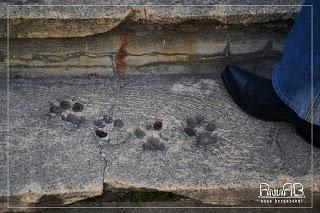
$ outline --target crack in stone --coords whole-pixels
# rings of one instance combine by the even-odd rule
[[[111,86],[114,96],[114,100],[109,110],[108,111],[108,115],[114,117],[114,111],[119,101],[119,96],[122,92],[123,88],[125,88],[128,84],[130,82],[125,83],[122,85],[120,84],[123,79],[121,76],[119,77],[112,77],[111,82]],[[108,161],[106,157],[103,153],[103,148],[98,141],[99,153],[99,154],[102,158],[104,162],[102,182],[103,187],[106,174],[106,170],[108,163]],[[122,142],[124,143],[131,138],[131,135],[128,135],[126,139]],[[114,60],[112,60],[114,71],[116,68],[114,62]],[[112,135],[113,133],[114,132],[110,131],[109,135]],[[117,136],[117,145],[119,142],[119,140]],[[100,142],[103,139],[99,139]],[[115,57],[114,55],[113,58]]]

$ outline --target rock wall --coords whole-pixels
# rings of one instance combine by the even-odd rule
[[[9,44],[9,56],[10,77],[84,76],[112,76],[116,74],[175,73],[207,73],[215,69],[221,69],[225,64],[241,60],[242,56],[250,54],[256,54],[260,57],[278,57],[291,25],[300,8],[301,1],[258,1],[252,0],[241,4],[237,1],[229,0],[222,2],[211,0],[207,0],[200,3],[196,1],[179,1],[170,3],[159,1],[118,1],[106,0],[67,2],[56,0],[41,0],[19,1],[13,0],[0,3],[0,76],[6,76],[6,60],[7,48]],[[7,44],[7,35],[9,35],[9,43]]]
[[[151,74],[203,73],[209,73],[215,70],[223,69],[225,65],[233,62],[242,61],[247,57],[262,57],[279,59],[282,47],[292,22],[282,22],[257,26],[241,27],[193,21],[181,24],[162,26],[138,24],[130,22],[124,24],[109,32],[96,35],[78,38],[13,38],[9,40],[9,58],[10,78],[31,77],[64,76],[103,76]],[[2,39],[0,51],[2,58],[2,70],[1,75],[5,76],[6,61],[4,58],[6,54],[6,39]]]

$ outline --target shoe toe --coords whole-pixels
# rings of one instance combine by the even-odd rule
[[[226,84],[228,89],[231,94],[232,92],[232,96],[236,96],[237,100],[242,102],[242,104],[250,99],[255,96],[258,91],[256,90],[260,87],[255,87],[255,82],[260,82],[261,84],[261,79],[259,79],[260,77],[239,68],[230,65],[226,67],[222,74],[223,79]]]
[[[258,84],[265,83],[266,79],[257,75],[253,74],[249,72],[234,66],[230,65],[228,67],[227,65],[224,71],[223,70],[223,75],[227,78],[234,87],[238,87],[240,89],[244,87],[244,86],[249,84],[254,86],[256,82],[260,83]]]
[[[272,85],[270,80],[243,70],[234,66],[227,66],[222,74],[222,78],[229,92],[237,104],[244,110],[250,114],[265,120],[274,120],[271,115],[269,117],[270,111],[273,112],[272,108],[273,100],[270,100],[271,95],[268,93],[272,93],[273,90]]]

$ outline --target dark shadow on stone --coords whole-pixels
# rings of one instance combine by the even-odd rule
[[[63,205],[63,200],[56,195],[43,195],[38,201],[35,205],[37,207],[59,207]]]
[[[152,202],[161,203],[158,205],[164,204],[169,202],[186,201],[186,200],[190,201],[190,199],[186,197],[172,193],[173,192],[166,192],[148,189],[140,188],[142,189],[131,188],[133,189],[118,188],[114,188],[108,184],[104,183],[104,187],[103,194],[101,195],[86,199],[86,200],[76,202],[65,206],[74,206],[72,207],[81,206],[103,206],[108,203],[130,204],[130,203],[134,205],[138,203],[147,203]]]

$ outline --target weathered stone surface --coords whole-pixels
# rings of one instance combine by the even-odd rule
[[[229,96],[224,88],[217,72],[211,75],[180,75],[170,76],[162,75],[114,78],[68,79],[25,79],[11,80],[10,87],[10,188],[12,205],[42,205],[41,196],[53,194],[58,205],[102,193],[102,181],[114,187],[155,189],[172,192],[212,204],[234,204],[257,200],[259,182],[266,182],[278,186],[289,181],[302,182],[307,191],[311,185],[310,155],[311,147],[295,134],[292,127],[284,123],[265,122],[253,118],[242,112]],[[50,103],[59,104],[58,100],[69,100],[72,104],[79,102],[85,105],[83,112],[64,111],[63,115],[73,114],[77,116],[82,116],[87,120],[80,126],[63,120],[60,115],[49,114]],[[205,133],[211,136],[199,143],[196,136],[189,136],[183,132],[189,118],[196,118],[203,115],[204,120],[194,123],[197,134]],[[99,130],[109,134],[105,137],[97,137],[95,121],[106,115],[111,115],[114,121]],[[320,151],[314,147],[314,184],[319,186],[319,169]],[[161,128],[147,128],[146,123],[154,124],[157,120],[162,122]],[[135,132],[138,127],[145,133],[145,137],[137,137]],[[215,128],[207,129],[208,123],[215,123]],[[121,126],[115,124],[115,119],[124,122]],[[6,89],[1,85],[1,95]],[[1,187],[4,183],[5,179],[1,179]]]
[[[64,76],[70,76],[68,77],[75,76],[111,76],[113,73],[113,69],[109,67],[110,68],[102,67],[97,67],[93,66],[91,67],[39,67],[35,67],[31,68],[25,67],[11,67],[10,70],[10,77],[14,78],[29,77],[37,77]]]
[[[163,74],[168,73],[188,73],[192,71],[198,73],[207,73],[213,70],[220,70],[234,58],[242,55],[256,53],[260,55],[278,55],[281,49],[279,41],[285,41],[290,24],[283,28],[281,33],[276,32],[272,29],[260,26],[224,29],[220,29],[209,23],[190,23],[171,28],[158,30],[156,26],[120,27],[111,32],[83,38],[10,39],[10,76],[16,78],[26,77],[67,76],[110,76],[117,73],[135,75],[149,73]],[[1,39],[0,48],[5,50],[7,40]],[[2,64],[6,67],[5,57]],[[7,76],[4,71],[1,76]]]
[[[267,55],[278,54],[289,30],[291,23],[281,19],[274,23],[260,23],[260,25],[241,26],[237,25],[220,25],[211,20],[200,20],[196,19],[188,22],[180,22],[163,25],[126,21],[107,33],[91,36],[72,38],[23,38],[19,39],[11,38],[9,43],[10,61],[10,77],[14,78],[29,77],[70,76],[110,76],[114,74],[129,74],[138,75],[145,74],[147,69],[149,73],[165,74],[170,73],[188,73],[192,72],[205,73],[213,69],[222,67],[240,55],[265,52]],[[0,43],[1,69],[0,76],[5,77],[6,62],[5,57],[7,43],[6,39],[1,39]],[[68,13],[68,7],[58,7],[57,11],[53,9],[56,13],[63,12]],[[49,26],[50,19],[43,19],[44,23],[38,26],[44,25]],[[69,20],[67,16],[62,16],[64,21]],[[34,15],[39,14],[35,11],[29,10]],[[94,15],[89,13],[80,14],[90,16]],[[205,11],[209,8],[199,7]]]
[[[227,24],[242,24],[246,25],[256,23],[263,23],[273,21],[293,19],[301,7],[295,5],[301,4],[302,0],[264,1],[250,0],[252,1],[241,2],[242,6],[232,6],[240,4],[238,1],[234,0],[221,1],[211,0],[202,1],[201,4],[207,6],[200,6],[198,1],[178,1],[174,2],[152,1],[117,1],[111,0],[87,2],[87,1],[76,2],[70,1],[46,0],[25,2],[15,1],[1,3],[0,11],[1,25],[6,25],[7,10],[6,4],[20,4],[20,6],[10,6],[9,10],[10,24],[10,37],[78,37],[97,34],[110,31],[119,25],[129,21],[146,24],[156,24],[161,25],[174,24],[192,20],[201,20]],[[0,34],[2,37],[6,36],[6,32],[2,27]],[[272,4],[290,5],[292,6],[267,6]],[[61,6],[28,6],[26,5],[57,5]],[[83,6],[88,3],[92,6]],[[208,6],[209,5],[221,5],[219,6]],[[244,5],[255,5],[253,6],[243,6]],[[198,5],[192,7],[189,5]]]
[[[42,67],[69,66],[97,66],[110,67],[112,66],[112,62],[110,58],[111,57],[106,56],[86,55],[78,55],[66,57],[64,56],[52,55],[49,55],[45,56],[41,56],[37,58],[36,56],[32,59],[25,58],[19,59],[10,59],[10,66],[16,67],[23,66],[38,67]]]
[[[1,115],[1,130],[0,134],[1,142],[1,176],[0,180],[1,192],[1,206],[4,206],[6,200],[4,197],[7,186],[7,164],[4,146],[9,145],[9,168],[10,206],[49,205],[61,205],[94,196],[102,193],[103,173],[104,162],[99,154],[99,147],[84,137],[80,137],[82,129],[78,126],[62,118],[63,115],[71,114],[71,110],[64,111],[62,115],[58,114],[49,113],[50,103],[60,104],[58,100],[41,92],[42,82],[38,81],[28,85],[28,83],[21,87],[13,83],[10,87],[10,134],[8,144],[7,140],[3,140],[7,133],[6,118],[6,88],[5,80],[1,80]],[[55,85],[50,86],[51,96],[55,93],[55,89],[59,82],[58,80]],[[44,203],[40,203],[47,198],[45,196],[52,196],[52,199]],[[73,102],[80,101],[68,97],[62,100],[68,100]],[[83,132],[84,135],[93,135],[93,132]],[[81,113],[72,113],[76,116],[81,117]],[[21,91],[17,93],[14,91]]]
[[[278,51],[282,51],[283,48],[286,41],[285,37],[281,36],[275,36],[274,41],[273,39],[272,46],[273,50]]]
[[[82,43],[86,43],[86,51],[94,53],[103,53],[107,52],[109,53],[118,52],[121,47],[128,55],[159,54],[190,54],[211,55],[223,53],[226,46],[226,37],[223,35],[230,33],[235,32],[231,29],[227,32],[227,30],[220,29],[208,21],[207,23],[189,24],[188,23],[168,28],[162,28],[156,25],[130,25],[120,27],[111,32],[90,37],[86,39],[82,38]]]
[[[230,48],[229,46],[230,53],[236,55],[241,54],[252,53],[257,52],[263,50],[266,46],[272,42],[272,40],[270,40],[270,37],[258,37],[253,33],[251,34],[246,34],[246,35],[239,38],[238,39],[232,38],[230,42]]]
[[[310,159],[311,147],[295,134],[293,128],[285,124],[259,121],[243,113],[229,97],[218,79],[204,78],[197,79],[184,77],[178,79],[157,77],[148,84],[144,83],[146,90],[142,94],[140,83],[135,87],[128,88],[124,87],[118,97],[120,101],[115,113],[122,117],[124,121],[128,120],[126,128],[128,136],[137,126],[144,127],[148,120],[162,119],[164,125],[162,130],[158,131],[143,129],[148,136],[155,138],[165,145],[162,152],[158,150],[145,149],[146,138],[134,138],[127,143],[119,143],[113,146],[105,142],[101,142],[102,150],[106,158],[105,182],[116,187],[143,187],[166,191],[171,191],[206,202],[220,204],[243,202],[245,200],[257,200],[257,187],[261,181],[269,182],[279,186],[284,181],[302,181],[306,187],[310,187]],[[199,114],[205,115],[205,122],[196,126],[198,134],[209,134],[206,138],[199,139],[195,137],[184,134],[184,129],[187,119]],[[172,129],[174,133],[169,140],[163,140],[160,136],[160,132]],[[209,121],[214,121],[217,129],[205,130]],[[315,149],[316,160],[319,156],[319,150]],[[315,174],[319,173],[315,162]],[[300,158],[292,160],[293,155]],[[317,174],[314,179],[319,180]],[[132,109],[136,109],[133,114]]]
[[[9,44],[10,66],[10,74],[12,77],[16,76],[20,77],[31,76],[55,76],[94,75],[110,76],[113,72],[113,65],[112,56],[105,53],[103,54],[91,53],[86,51],[85,40],[73,39],[68,40],[50,39],[45,39],[45,41],[41,39],[36,40],[20,39],[15,40],[11,40]],[[4,43],[7,43],[3,40]]]

